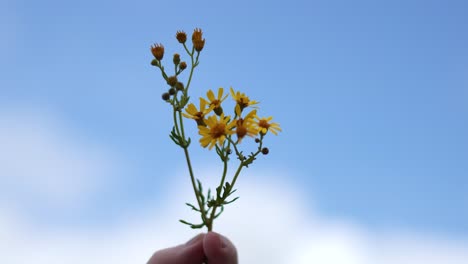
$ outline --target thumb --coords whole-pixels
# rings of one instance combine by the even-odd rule
[[[204,260],[203,243],[203,239],[206,234],[199,234],[190,240],[185,244],[174,247],[161,250],[156,252],[146,264],[202,264]]]
[[[213,232],[208,232],[205,236],[203,242],[203,248],[209,264],[237,264],[238,262],[237,251],[234,245],[225,237],[217,233]]]

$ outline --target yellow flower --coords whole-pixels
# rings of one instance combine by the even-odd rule
[[[207,96],[209,103],[210,101],[210,106],[213,106],[213,108],[216,114],[219,115],[223,112],[221,105],[221,103],[227,98],[227,94],[223,97],[224,90],[221,86],[218,91],[218,95],[219,96],[215,97],[214,93],[211,89],[207,92]]]
[[[245,108],[249,106],[255,105],[259,103],[259,102],[252,100],[250,100],[244,93],[238,92],[240,91],[235,92],[231,86],[230,91],[231,95],[236,102],[240,107],[241,111]]]
[[[238,118],[236,121],[236,130],[235,130],[238,140],[239,144],[241,142],[243,138],[247,135],[253,137],[257,135],[259,131],[255,123],[254,118],[256,115],[256,111],[258,110],[253,110],[247,114],[244,118],[241,118],[241,113],[240,106],[236,105],[235,111]]]
[[[281,132],[281,129],[278,123],[270,123],[273,117],[263,118],[259,118],[257,115],[255,118],[257,121],[256,126],[257,124],[260,133],[265,134],[269,131],[270,131],[275,135],[277,135],[280,130]]]
[[[207,146],[211,149],[218,143],[219,146],[222,146],[227,136],[233,134],[232,128],[235,126],[235,122],[230,121],[230,116],[225,117],[223,113],[218,118],[215,114],[205,119],[206,126],[198,126],[199,130],[199,134],[202,136],[200,142],[203,147],[207,147]]]
[[[208,103],[205,99],[201,98],[200,99],[200,106],[199,111],[193,103],[190,103],[185,109],[187,113],[182,113],[184,117],[188,118],[193,119],[197,122],[197,125],[201,125],[203,126],[205,125],[204,120],[205,116],[211,111],[213,110],[213,106],[209,106],[207,109]]]

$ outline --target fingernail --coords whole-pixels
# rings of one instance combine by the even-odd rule
[[[203,234],[198,234],[198,235],[189,240],[185,245],[188,245],[186,246],[190,245],[195,244],[200,238]]]

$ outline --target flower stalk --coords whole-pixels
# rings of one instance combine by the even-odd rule
[[[190,68],[185,86],[180,80],[181,75],[188,66],[178,53],[174,54],[172,61],[175,75],[168,75],[162,63],[164,56],[164,46],[160,44],[151,45],[151,52],[154,57],[150,64],[159,69],[163,78],[169,87],[167,91],[163,93],[162,99],[173,107],[173,127],[169,136],[174,143],[183,149],[183,151],[196,200],[196,205],[185,203],[192,209],[200,214],[201,223],[195,224],[183,220],[179,221],[195,229],[206,227],[209,232],[213,230],[214,220],[221,215],[226,205],[235,202],[239,197],[232,198],[235,191],[234,187],[242,170],[252,164],[260,153],[265,155],[269,152],[268,148],[263,147],[263,141],[266,135],[272,133],[276,135],[281,129],[278,123],[271,122],[272,117],[262,118],[257,115],[258,102],[249,98],[245,94],[230,88],[234,113],[230,115],[225,112],[227,95],[222,87],[218,89],[217,95],[211,90],[206,91],[207,98],[200,98],[198,107],[192,102],[188,93],[195,70],[199,63],[199,56],[205,46],[205,40],[201,29],[196,28],[192,35],[192,48],[187,47],[187,34],[183,31],[177,31],[176,38],[182,46],[190,60]],[[195,175],[191,161],[189,151],[191,144],[191,138],[186,136],[184,122],[190,119],[194,120],[200,137],[199,142],[202,147],[215,150],[223,165],[222,174],[213,194],[209,188],[205,194],[202,183]],[[234,155],[238,159],[237,169],[229,181],[228,170]],[[252,138],[251,144],[257,145],[257,150],[247,155],[243,153],[250,143],[243,143],[245,138]],[[243,110],[248,108],[254,108],[249,112]]]

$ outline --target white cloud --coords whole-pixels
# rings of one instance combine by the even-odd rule
[[[312,215],[293,189],[285,189],[283,185],[258,183],[254,181],[243,179],[242,194],[243,199],[231,207],[217,224],[216,229],[231,238],[238,248],[241,263],[277,263],[366,264],[377,263],[388,264],[424,263],[433,264],[440,263],[463,264],[468,258],[468,244],[464,242],[446,241],[412,234],[398,233],[371,233],[362,228]],[[15,264],[33,262],[38,264],[71,263],[100,263],[109,262],[117,264],[132,263],[145,263],[154,250],[183,242],[196,233],[176,221],[181,216],[191,217],[190,212],[181,206],[182,200],[191,199],[188,195],[172,202],[158,214],[156,208],[147,208],[149,213],[139,213],[122,222],[121,226],[97,230],[73,230],[56,232],[33,229],[22,221],[0,222],[1,248],[9,248],[0,255],[0,262]],[[286,197],[277,196],[281,191]]]
[[[389,232],[370,230],[351,223],[345,219],[331,219],[319,215],[301,194],[298,188],[281,179],[288,179],[288,172],[261,172],[249,169],[238,182],[240,200],[228,207],[215,226],[216,230],[228,236],[237,246],[241,263],[302,264],[316,263],[327,264],[402,264],[411,263],[440,264],[444,263],[457,264],[465,263],[468,258],[468,242],[447,240],[433,236],[400,232]],[[193,219],[197,216],[184,206],[184,202],[193,200],[189,181],[173,183],[180,188],[188,191],[183,195],[174,195],[162,209],[160,205],[122,214],[120,224],[101,228],[57,230],[40,228],[21,214],[6,200],[0,200],[0,263],[17,264],[33,262],[37,264],[52,264],[111,263],[116,264],[145,263],[155,250],[184,242],[196,233],[176,221],[180,218]],[[0,145],[6,145],[8,151],[1,158],[1,164],[8,163],[8,175],[3,168],[0,179],[9,181],[10,186],[16,185],[51,199],[67,196],[66,192],[48,185],[48,181],[58,181],[61,188],[73,193],[87,192],[88,186],[100,183],[90,179],[88,175],[96,176],[102,172],[101,160],[104,155],[96,155],[96,147],[76,143],[75,138],[49,119],[16,115],[1,115],[0,130]],[[62,176],[72,174],[74,179],[62,180]],[[264,180],[267,174],[283,176]],[[55,169],[57,163],[67,164]],[[32,180],[34,184],[24,183]],[[41,177],[33,179],[37,174]],[[202,175],[212,174],[207,172]]]
[[[12,202],[19,202],[23,199],[35,200],[58,206],[69,206],[73,204],[77,204],[104,183],[105,176],[113,172],[112,164],[115,157],[98,146],[72,133],[56,118],[49,114],[39,113],[31,109],[27,110],[0,111],[0,118],[0,198],[8,199]]]

